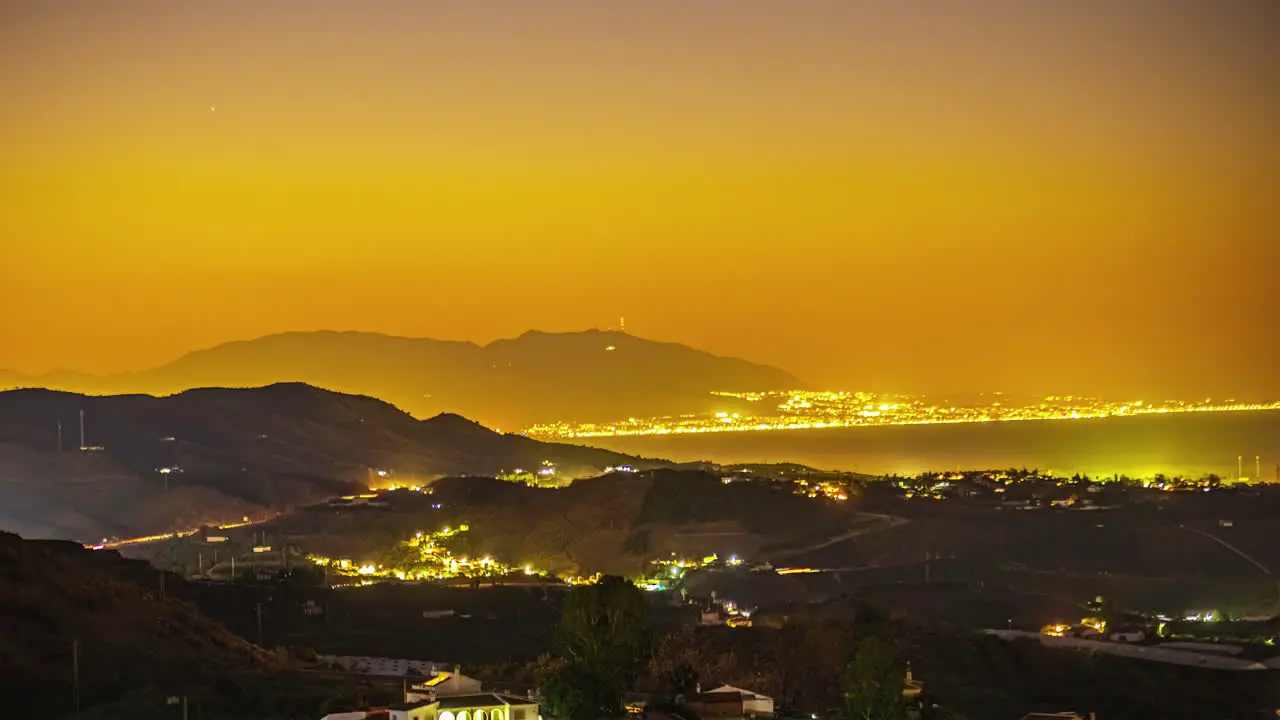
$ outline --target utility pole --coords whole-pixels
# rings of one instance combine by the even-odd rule
[[[57,452],[61,453],[63,445],[63,430],[61,421],[59,420],[57,423]]]
[[[75,715],[78,718],[80,714],[80,690],[79,667],[79,640],[74,638],[72,647],[73,653],[72,665],[73,675],[73,699]]]
[[[256,607],[257,625],[259,645],[263,647],[263,633],[262,602],[257,602]]]
[[[85,436],[85,412],[82,408],[79,412],[79,414],[80,448],[86,447]]]
[[[198,552],[198,573],[203,575],[203,557],[202,552]]]

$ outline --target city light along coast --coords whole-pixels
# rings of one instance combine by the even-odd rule
[[[610,423],[553,423],[534,425],[523,432],[535,438],[562,439],[709,433],[798,430],[861,427],[1025,421],[1076,420],[1199,412],[1251,412],[1280,410],[1280,401],[1265,403],[1212,400],[1147,402],[1140,400],[1120,402],[1077,396],[1049,396],[1037,402],[1011,403],[1000,392],[981,397],[979,402],[959,404],[939,404],[923,395],[882,395],[864,392],[774,391],[746,393],[712,392],[737,406],[759,404],[761,411],[739,411],[628,419]]]

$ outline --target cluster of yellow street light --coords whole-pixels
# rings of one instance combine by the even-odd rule
[[[823,497],[827,499],[842,502],[848,500],[848,486],[842,483],[827,481],[811,481],[799,478],[796,482],[796,492],[811,498]]]
[[[436,532],[419,532],[402,543],[402,548],[407,551],[401,565],[391,566],[375,563],[359,563],[349,559],[338,559],[309,554],[308,559],[320,566],[329,568],[341,576],[359,580],[392,579],[404,581],[423,580],[444,580],[456,578],[495,577],[514,575],[543,575],[528,564],[521,568],[508,565],[487,556],[480,558],[453,555],[443,544],[447,539],[470,530],[466,524],[453,528],[448,527]]]
[[[636,585],[647,591],[659,591],[666,590],[671,582],[679,580],[686,572],[703,568],[718,567],[731,568],[743,566],[745,562],[735,555],[723,560],[714,553],[699,559],[691,559],[675,557],[650,560],[647,568],[635,581]]]
[[[1235,401],[1165,401],[1157,403],[1138,401],[1115,402],[1076,396],[1051,396],[1026,404],[1009,404],[1002,393],[980,396],[968,404],[935,403],[925,396],[823,391],[776,391],[744,393],[716,393],[712,395],[768,406],[755,413],[723,412],[627,419],[610,423],[577,423],[565,422],[536,425],[525,430],[526,435],[547,438],[577,438],[813,429],[871,426],[1045,420],[1069,420],[1191,412],[1259,411],[1280,409],[1280,403],[1243,403]]]

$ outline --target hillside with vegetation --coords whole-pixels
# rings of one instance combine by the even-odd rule
[[[36,536],[96,541],[104,537],[140,535],[202,524],[258,519],[381,483],[423,483],[444,475],[493,475],[504,469],[552,463],[563,476],[593,475],[614,464],[651,464],[617,453],[499,434],[458,416],[442,415],[422,421],[379,399],[332,392],[301,384],[279,384],[260,388],[191,390],[171,396],[89,396],[45,390],[17,390],[0,393],[0,527]],[[80,448],[79,423],[83,411],[86,448]]]
[[[68,542],[23,539],[0,531],[0,694],[5,700],[4,717],[42,717],[84,720],[180,718],[184,701],[190,717],[227,718],[275,718],[318,717],[326,713],[362,705],[365,699],[389,701],[395,694],[363,682],[312,675],[296,655],[281,648],[263,649],[230,632],[190,600],[198,596],[197,588],[176,575],[161,573],[143,562],[123,559],[113,551],[92,551]]]
[[[979,595],[989,608],[983,613],[966,613],[975,624],[1002,624],[1007,618],[1030,625],[1062,617],[1062,600],[1077,603],[1100,594],[1136,610],[1169,612],[1214,608],[1234,616],[1270,616],[1280,611],[1280,598],[1273,573],[1280,559],[1274,540],[1280,533],[1280,491],[1266,487],[1245,487],[1203,492],[1134,491],[1128,498],[1107,501],[1106,509],[1013,509],[960,500],[896,500],[879,502],[875,508],[902,516],[906,522],[792,556],[791,563],[816,567],[849,569],[839,577],[844,587],[879,593],[890,592],[899,606],[914,608],[930,619],[950,618]],[[834,588],[813,579],[814,593],[830,592]],[[961,587],[973,597],[953,596]]]
[[[592,330],[568,333],[529,332],[485,345],[359,332],[293,332],[228,343],[190,353],[166,365],[140,372],[105,376],[66,373],[32,376],[0,372],[0,387],[45,387],[76,392],[169,394],[200,387],[253,387],[282,382],[303,382],[336,391],[383,398],[422,419],[444,412],[475,418],[492,427],[515,430],[541,422],[596,421],[723,409],[709,392],[800,388],[804,384],[785,371],[735,358],[721,357],[683,345],[646,340],[622,332]]]
[[[488,555],[518,567],[526,564],[560,573],[636,573],[653,559],[677,555],[700,558],[711,554],[756,558],[771,545],[801,538],[837,535],[857,519],[857,514],[841,504],[798,496],[789,485],[725,484],[718,475],[709,472],[663,469],[645,472],[618,472],[575,482],[567,488],[549,489],[484,478],[446,478],[434,483],[431,495],[403,498],[384,511],[356,513],[316,509],[277,520],[270,529],[300,546],[327,556],[368,557],[417,531],[464,524],[470,529],[450,541],[454,554],[475,557]]]
[[[1248,718],[1280,701],[1280,686],[1275,672],[1226,672],[1045,648],[1035,641],[1008,642],[992,637],[893,617],[892,605],[875,606],[841,597],[823,604],[793,607],[783,611],[761,609],[755,628],[687,627],[669,633],[657,641],[646,682],[658,692],[691,679],[747,687],[775,698],[777,704],[813,711],[842,706],[856,649],[868,638],[886,645],[896,668],[891,678],[900,683],[909,662],[915,679],[922,682],[926,711],[935,703],[942,706],[924,717],[1015,720],[1031,711],[1096,713],[1097,718]]]
[[[266,671],[277,666],[272,655],[204,619],[189,605],[163,601],[157,581],[145,590],[132,580],[143,576],[156,581],[157,573],[141,563],[122,560],[113,552],[94,553],[68,542],[30,541],[0,532],[0,668],[0,695],[6,698],[6,713],[14,711],[13,701],[24,704],[29,712],[69,713],[75,709],[73,663],[78,660],[80,704],[86,708],[120,699],[124,693],[152,691],[159,695],[179,695],[224,673]]]

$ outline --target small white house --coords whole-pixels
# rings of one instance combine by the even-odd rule
[[[773,698],[729,685],[723,685],[710,691],[706,694],[737,694],[741,697],[742,709],[742,715],[747,717],[770,716],[774,715],[774,702]]]

